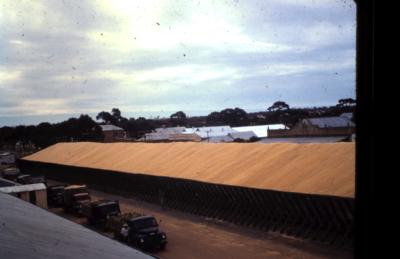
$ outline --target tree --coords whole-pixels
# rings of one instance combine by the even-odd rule
[[[106,124],[111,124],[124,128],[127,126],[128,121],[129,120],[123,117],[122,118],[121,111],[117,108],[112,108],[111,113],[103,111],[99,113],[98,114],[96,117],[97,120],[101,120]]]
[[[338,100],[338,102],[337,107],[341,108],[348,107],[355,107],[356,103],[356,100],[355,100],[351,98],[344,98],[346,99],[342,99]]]
[[[116,120],[114,116],[108,112],[103,111],[99,113],[98,114],[96,117],[97,120],[102,120],[104,123],[109,124],[115,124],[116,122]]]
[[[220,112],[220,118],[223,123],[232,126],[239,126],[246,125],[248,121],[247,114],[243,109],[239,108],[235,107],[237,108],[231,109],[232,108],[225,109]]]
[[[112,111],[111,112],[113,117],[117,119],[120,119],[121,117],[121,111],[117,108],[112,108]]]
[[[216,111],[211,113],[206,117],[206,121],[207,125],[213,126],[216,125],[223,123],[221,121],[221,117],[220,112],[216,112]]]
[[[290,109],[289,105],[282,101],[276,101],[273,105],[268,108],[268,111],[272,112],[276,112],[288,110]]]
[[[276,101],[273,105],[268,108],[268,111],[274,114],[272,116],[274,120],[280,123],[287,125],[290,115],[290,108],[288,104],[282,101]]]
[[[170,116],[170,121],[173,126],[181,125],[181,126],[186,124],[186,118],[187,120],[186,114],[182,111],[178,111]]]

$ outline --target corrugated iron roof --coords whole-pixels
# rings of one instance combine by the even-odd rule
[[[7,193],[14,193],[27,192],[41,190],[46,190],[46,186],[42,183],[36,183],[38,184],[33,184],[19,185],[3,187],[0,188],[0,192]]]
[[[194,133],[198,134],[202,138],[217,137],[222,136],[226,136],[230,133],[234,131],[232,129],[229,125],[225,125],[223,126],[218,126],[204,127],[190,128],[186,128],[184,132],[182,133]]]
[[[4,258],[23,259],[28,258],[32,259],[75,258],[97,259],[126,258],[138,259],[155,258],[141,252],[77,224],[10,195],[0,193],[0,258]]]
[[[266,138],[259,141],[256,143],[299,143],[297,144],[306,143],[333,143],[342,141],[348,138],[348,136],[336,136],[334,137],[294,137],[274,138]]]
[[[204,139],[203,142],[218,143],[226,143],[233,142],[233,139],[229,136],[213,136],[215,137],[211,137],[207,139]]]
[[[169,134],[159,133],[153,132],[151,133],[147,133],[146,132],[145,137],[144,137],[141,139],[148,141],[159,141],[168,140],[169,138]]]
[[[273,130],[280,129],[284,129],[286,128],[284,124],[270,124],[268,125],[262,125],[250,126],[234,127],[232,128],[234,132],[245,132],[250,131],[254,132],[256,136],[260,138],[264,138],[268,136],[268,129]]]
[[[125,130],[121,128],[114,125],[98,125],[101,127],[102,131],[123,131]]]
[[[344,113],[339,116],[341,117],[345,117],[349,119],[350,121],[352,119],[353,115],[353,113],[351,112],[347,113]]]
[[[185,127],[168,127],[166,128],[156,128],[155,131],[156,133],[165,134],[177,134],[182,133],[185,129]]]
[[[234,139],[250,140],[253,137],[257,137],[257,135],[252,131],[245,131],[241,132],[233,132],[228,135]]]
[[[201,141],[201,137],[195,133],[191,134],[170,134],[169,136],[169,140],[174,141]]]
[[[355,125],[352,121],[345,117],[341,117],[337,116],[339,117],[329,117],[313,118],[309,118],[302,120],[305,122],[318,127],[321,128],[338,128],[355,127]]]

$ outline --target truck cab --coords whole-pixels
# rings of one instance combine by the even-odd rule
[[[55,185],[47,187],[47,195],[48,205],[55,207],[62,207],[64,204],[64,190],[65,186],[63,185]]]
[[[159,229],[159,226],[156,220],[153,216],[139,216],[141,217],[131,218],[127,222],[129,228],[128,239],[128,243],[141,249],[146,250],[156,248],[164,249],[167,243],[167,238],[166,233]]]
[[[88,222],[90,225],[94,225],[105,224],[108,219],[113,216],[120,216],[121,213],[119,203],[118,201],[104,200],[100,200],[98,201],[90,202],[82,204],[82,214],[87,218]]]
[[[83,204],[91,201],[91,198],[86,186],[87,185],[72,185],[64,188],[64,210],[67,212],[71,212],[76,214],[81,215],[82,211],[82,208]]]

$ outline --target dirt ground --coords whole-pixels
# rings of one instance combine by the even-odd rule
[[[139,201],[134,199],[93,190],[90,190],[93,199],[113,199],[119,200],[122,212],[136,211],[136,212],[154,215],[158,220],[162,220],[159,227],[167,233],[168,241],[167,248],[163,251],[155,252],[151,253],[160,258],[170,259],[174,258],[197,259],[203,258],[212,259],[216,258],[223,259],[230,259],[249,258],[253,259],[272,258],[353,258],[352,251],[343,250],[279,235],[250,229],[223,222],[218,222],[214,220],[169,209],[162,210],[160,206]],[[86,220],[69,215],[65,215],[62,209],[49,209],[53,212],[81,224],[86,224]]]

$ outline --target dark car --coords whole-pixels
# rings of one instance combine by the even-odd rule
[[[55,207],[62,207],[64,204],[64,190],[65,186],[63,185],[55,185],[47,187],[47,195],[48,205]]]
[[[128,239],[128,243],[141,249],[146,250],[156,248],[164,249],[167,243],[167,238],[166,233],[160,230],[158,224],[156,220],[153,216],[139,216],[141,217],[132,218],[127,221],[129,228]]]
[[[92,225],[96,225],[105,224],[108,219],[113,216],[119,216],[121,213],[119,203],[118,201],[104,200],[98,200],[100,201],[89,202],[82,204],[82,213],[87,219],[89,224]]]

